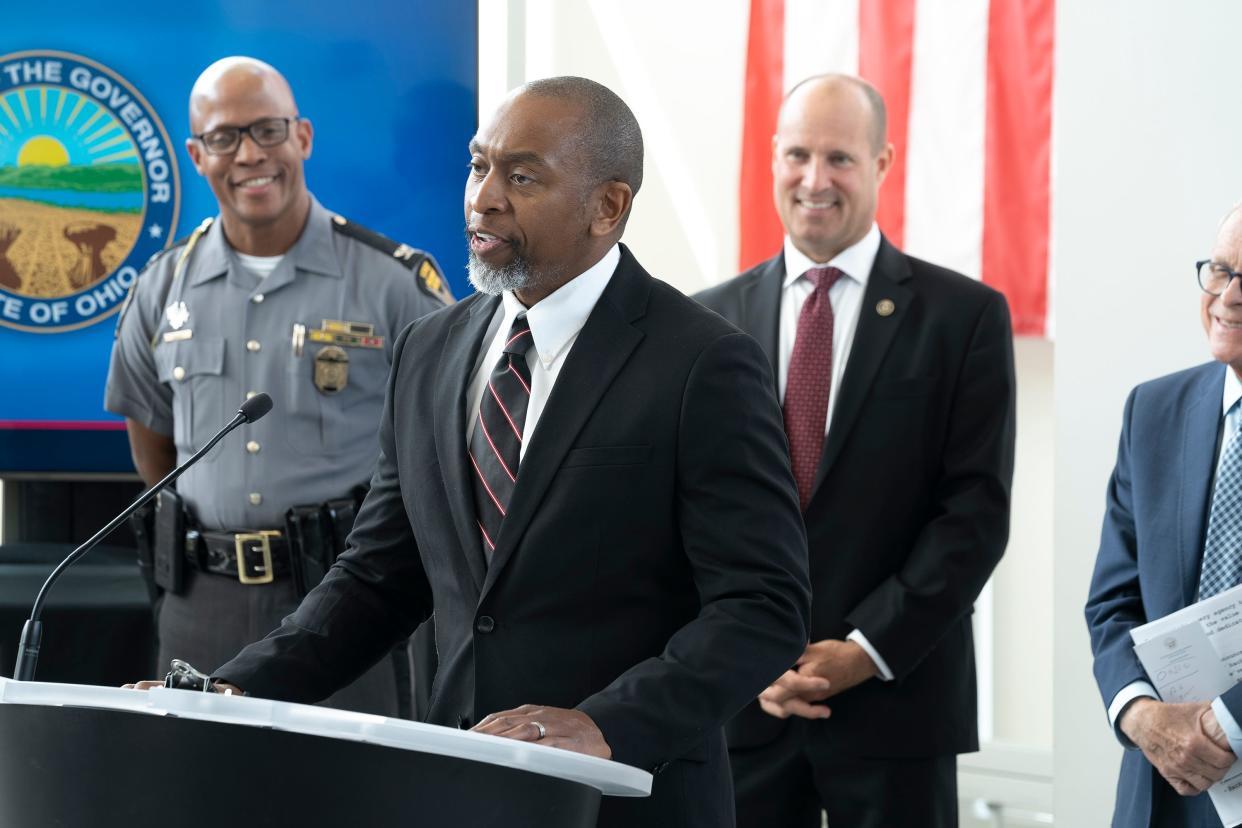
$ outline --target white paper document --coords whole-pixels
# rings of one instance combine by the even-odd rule
[[[1162,700],[1171,703],[1206,701],[1213,699],[1242,680],[1242,584],[1131,631],[1135,652]],[[1227,828],[1242,825],[1242,759],[1233,765],[1224,778],[1209,789],[1209,794],[1221,820]]]

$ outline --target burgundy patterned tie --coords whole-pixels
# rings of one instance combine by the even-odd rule
[[[474,472],[473,485],[477,522],[482,536],[485,556],[489,563],[515,487],[531,383],[526,354],[534,341],[524,314],[514,320],[501,355],[483,390],[478,416],[469,443],[469,455]]]
[[[804,511],[808,505],[823,446],[831,385],[834,317],[829,295],[830,287],[845,274],[834,267],[812,268],[803,275],[816,286],[804,304],[799,318],[795,341],[788,368],[784,406],[784,423],[790,446],[793,473],[798,487],[801,506]]]

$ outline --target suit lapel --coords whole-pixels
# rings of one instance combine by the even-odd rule
[[[901,284],[911,278],[910,266],[905,256],[886,240],[882,239],[865,291],[850,353],[837,398],[813,490],[817,490],[843,447],[875,380],[883,359],[907,316],[913,293]],[[882,316],[875,310],[879,302],[888,299],[895,307],[890,315]]]
[[[446,486],[446,495],[465,558],[476,587],[482,590],[486,572],[486,566],[473,503],[472,484],[466,458],[466,391],[469,378],[480,351],[485,334],[500,297],[480,297],[465,316],[450,329],[442,354],[436,377],[436,389],[434,434],[437,454]]]
[[[751,334],[759,343],[769,358],[774,386],[779,393],[779,333],[780,301],[785,273],[783,252],[765,263],[755,275],[741,290],[740,327]]]
[[[608,285],[589,316],[563,366],[520,466],[512,501],[503,522],[483,587],[484,598],[512,556],[568,450],[643,336],[631,323],[645,311],[652,280],[623,245],[622,258]]]
[[[1223,387],[1223,369],[1216,365],[1205,371],[1198,390],[1187,406],[1183,423],[1180,512],[1178,533],[1184,592],[1184,606],[1194,603],[1196,596],[1208,515],[1209,486],[1214,476],[1213,470],[1216,459],[1216,443],[1221,414]]]

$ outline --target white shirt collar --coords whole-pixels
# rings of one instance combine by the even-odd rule
[[[580,275],[572,279],[528,309],[509,290],[503,293],[504,316],[501,329],[507,331],[518,314],[525,313],[539,360],[546,366],[554,363],[582,328],[609,281],[620,260],[619,246],[615,243],[597,263]]]
[[[815,267],[833,266],[861,285],[866,285],[880,246],[881,234],[877,225],[874,221],[867,234],[858,242],[842,251],[828,262],[824,263],[815,262],[799,250],[787,234],[784,243],[784,258],[787,273],[781,287],[788,287],[800,278],[807,271]]]
[[[1232,408],[1242,397],[1242,381],[1230,365],[1224,365],[1225,375],[1223,393],[1222,412],[1223,416],[1227,416]]]

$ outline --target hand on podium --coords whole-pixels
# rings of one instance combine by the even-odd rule
[[[474,727],[473,731],[522,741],[539,742],[545,745],[606,759],[611,759],[611,749],[598,728],[590,717],[578,710],[539,706],[527,704],[517,708],[490,714]]]
[[[162,687],[166,686],[166,680],[144,680],[133,683],[129,683],[122,685],[122,689],[133,689],[146,691],[154,687]],[[213,685],[217,693],[229,695],[245,695],[244,691],[232,684],[221,681],[215,681]]]

